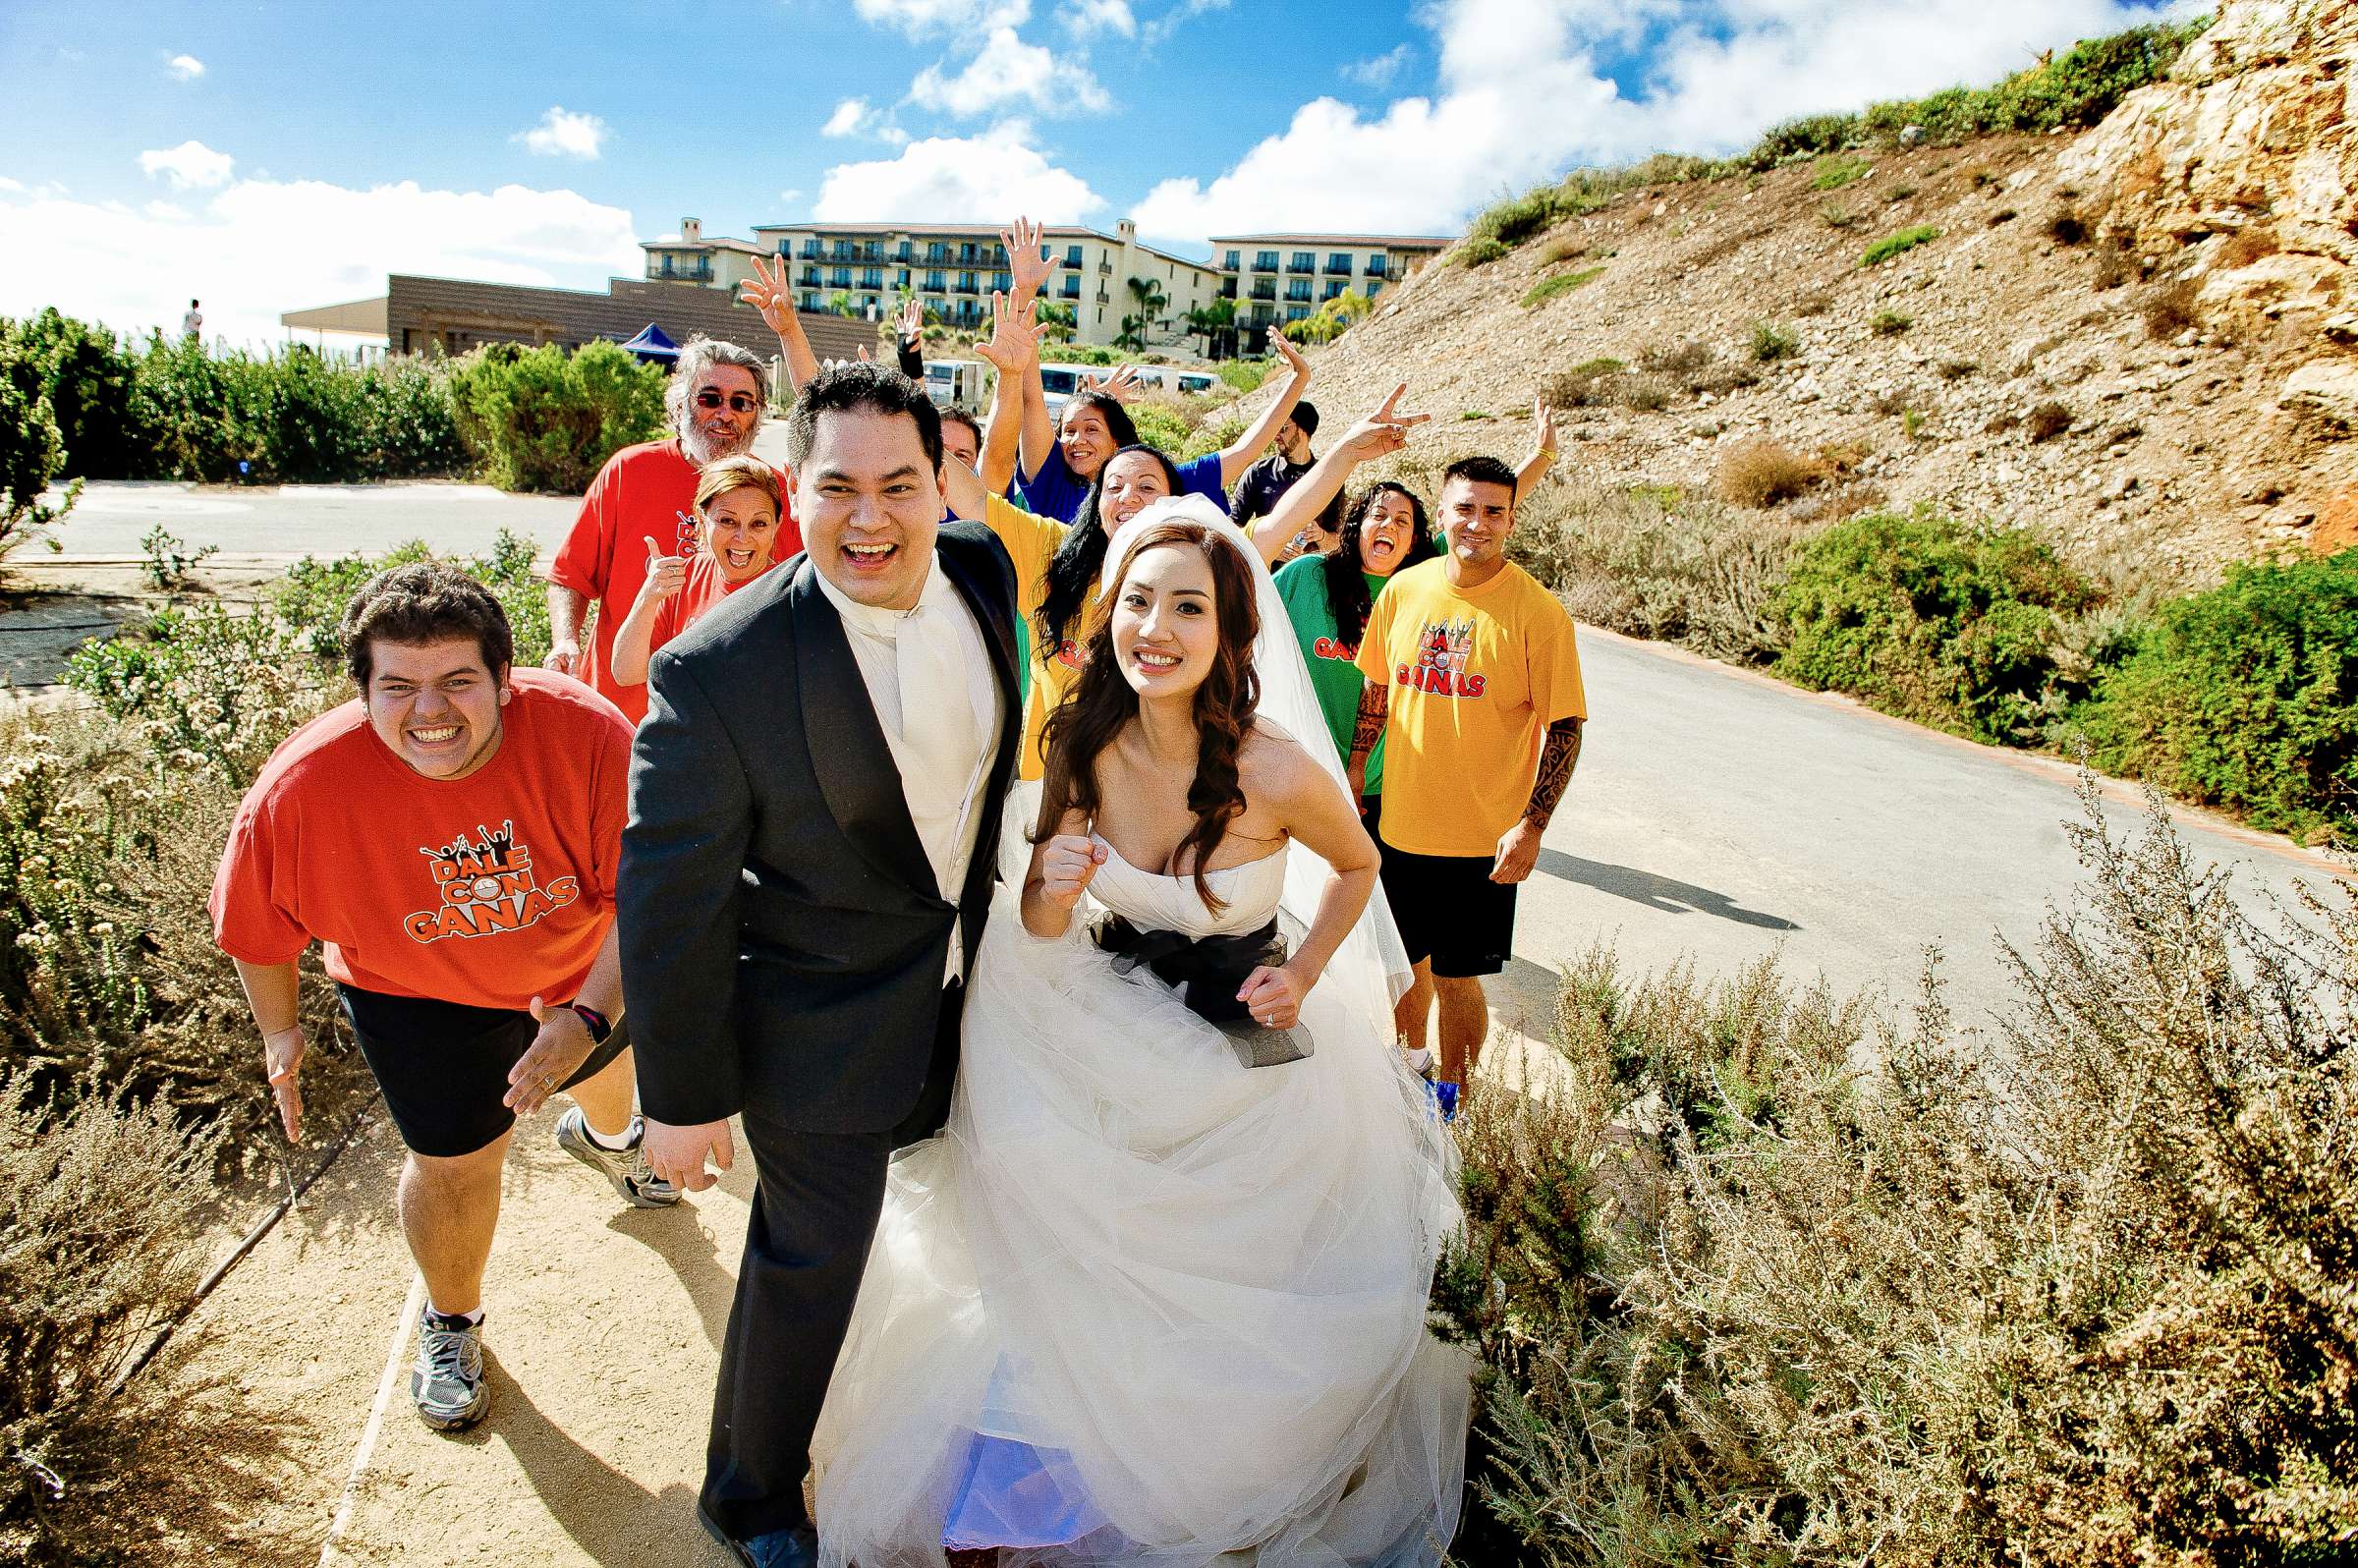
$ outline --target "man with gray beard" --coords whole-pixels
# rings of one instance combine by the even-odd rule
[[[701,467],[750,449],[759,427],[765,403],[764,364],[754,354],[733,344],[699,336],[685,344],[665,396],[670,437],[622,449],[611,457],[591,482],[574,528],[552,561],[547,591],[552,639],[546,668],[580,678],[615,703],[635,726],[646,713],[646,687],[616,684],[611,669],[611,642],[647,576],[650,541],[661,555],[693,556],[699,544],[693,504]],[[800,532],[790,510],[780,521],[773,561],[785,561],[802,551]],[[593,599],[598,607],[589,647],[583,645],[582,625],[586,609]]]

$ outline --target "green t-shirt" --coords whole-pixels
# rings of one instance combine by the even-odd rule
[[[1340,644],[1326,587],[1324,557],[1312,554],[1288,563],[1276,572],[1274,582],[1295,632],[1324,718],[1338,752],[1347,760],[1366,679],[1355,663],[1357,647]],[[1383,743],[1379,738],[1368,760],[1366,786],[1369,795],[1381,793]],[[1366,579],[1372,599],[1382,591],[1389,579],[1369,574]]]

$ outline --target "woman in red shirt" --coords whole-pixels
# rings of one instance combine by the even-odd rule
[[[644,686],[650,656],[726,596],[773,566],[783,503],[775,471],[759,459],[740,455],[716,461],[701,470],[694,502],[700,539],[692,557],[669,556],[650,538],[646,578],[613,640],[611,673],[620,686]]]

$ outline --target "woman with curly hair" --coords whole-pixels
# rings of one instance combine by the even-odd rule
[[[1022,890],[1004,886],[974,971],[958,1093],[944,1135],[901,1153],[815,1445],[821,1563],[939,1562],[945,1549],[995,1549],[1002,1566],[1095,1562],[1438,1564],[1457,1521],[1469,1396],[1467,1360],[1427,1333],[1424,1308],[1434,1259],[1459,1220],[1449,1141],[1391,1040],[1384,911],[1372,895],[1375,864],[1261,556],[1209,501],[1190,496],[1148,506],[1110,540],[1108,582],[1072,695],[1049,721],[1047,772]]]

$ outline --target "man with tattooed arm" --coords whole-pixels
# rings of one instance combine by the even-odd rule
[[[1376,740],[1385,743],[1384,809],[1378,828],[1384,890],[1415,967],[1416,983],[1397,1003],[1396,1022],[1412,1054],[1422,1054],[1436,999],[1439,1017],[1439,1080],[1464,1094],[1488,1027],[1482,977],[1502,971],[1512,946],[1517,887],[1537,866],[1543,834],[1578,762],[1586,708],[1573,621],[1556,597],[1504,555],[1518,500],[1516,472],[1494,458],[1471,457],[1445,470],[1437,506],[1446,554],[1399,572],[1371,611],[1357,659],[1366,680],[1348,764],[1355,794]]]

